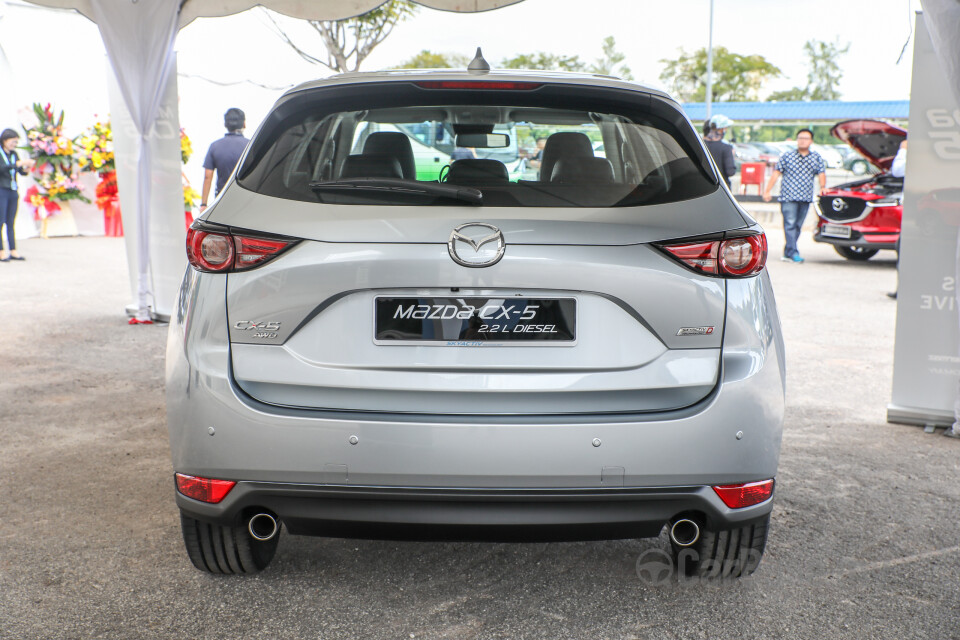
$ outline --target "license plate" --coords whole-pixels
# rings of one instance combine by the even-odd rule
[[[845,225],[829,224],[824,224],[821,228],[821,235],[825,237],[832,237],[849,239],[851,236],[851,228]]]
[[[375,344],[420,344],[473,347],[526,344],[568,346],[576,341],[577,302],[575,298],[534,298],[420,297],[376,297],[375,302]]]

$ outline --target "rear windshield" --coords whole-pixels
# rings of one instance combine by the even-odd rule
[[[320,88],[293,94],[277,105],[254,140],[237,177],[240,185],[249,190],[284,199],[342,204],[518,206],[599,207],[634,206],[686,200],[712,192],[719,186],[692,128],[674,106],[644,93],[570,85],[538,85],[520,90],[435,89],[403,81]]]

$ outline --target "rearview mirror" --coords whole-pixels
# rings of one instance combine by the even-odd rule
[[[456,136],[456,147],[481,148],[504,148],[509,146],[511,137],[507,134],[501,134],[472,133],[468,134],[460,134]]]

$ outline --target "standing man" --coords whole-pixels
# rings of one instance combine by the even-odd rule
[[[781,260],[801,263],[805,260],[798,254],[797,245],[803,223],[811,203],[825,187],[825,162],[819,154],[810,150],[813,139],[812,130],[802,128],[796,135],[797,149],[783,154],[777,163],[763,193],[763,200],[768,203],[771,199],[771,192],[779,177],[784,176],[779,197],[786,241],[784,252]],[[819,182],[819,189],[815,190],[815,177]]]
[[[205,173],[201,196],[200,213],[204,212],[207,207],[210,190],[215,170],[217,179],[215,195],[220,193],[237,164],[249,141],[242,133],[245,126],[245,115],[243,111],[237,108],[230,108],[224,115],[224,125],[228,132],[224,137],[212,143],[209,148],[203,164]]]
[[[726,129],[734,124],[734,121],[723,115],[717,114],[704,124],[704,141],[728,187],[731,188],[731,177],[736,174],[736,167],[733,146],[724,140]]]

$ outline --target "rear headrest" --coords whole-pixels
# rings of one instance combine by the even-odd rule
[[[544,182],[550,181],[553,174],[554,165],[560,158],[571,157],[594,157],[594,151],[590,140],[585,134],[578,132],[559,132],[548,136],[543,152],[540,173],[540,180]]]
[[[574,183],[605,184],[614,182],[614,175],[613,168],[610,162],[604,158],[596,157],[576,157],[572,158],[560,158],[554,166],[550,181],[556,183]]]
[[[391,155],[397,159],[402,171],[402,178],[416,180],[416,167],[410,139],[405,134],[397,132],[376,132],[369,135],[364,145],[363,155],[376,154],[386,154]]]
[[[446,182],[461,184],[509,182],[508,168],[500,161],[489,159],[461,159],[453,162],[446,177]]]
[[[341,178],[373,177],[382,178],[403,178],[402,171],[399,161],[391,155],[385,154],[365,154],[361,155],[351,155],[345,158],[341,171]]]

